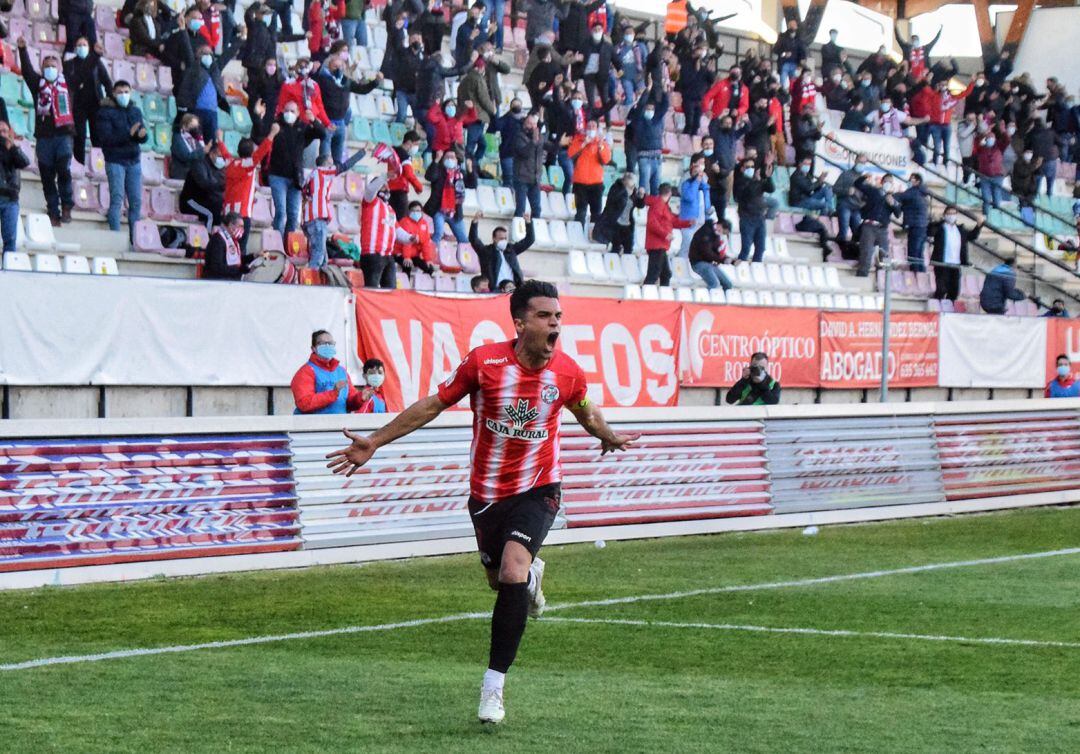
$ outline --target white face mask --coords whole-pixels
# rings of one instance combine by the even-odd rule
[[[378,373],[372,373],[365,376],[365,380],[369,386],[376,389],[382,386],[386,375]]]
[[[504,240],[497,241],[495,245],[498,251],[502,252],[505,251],[509,243],[504,239]]]
[[[213,163],[216,168],[220,169],[224,168],[226,164],[226,160],[222,157],[218,156],[213,159]]]
[[[1023,155],[1023,159],[1027,162],[1031,162],[1032,161],[1034,156],[1032,152],[1025,152]]]
[[[603,32],[595,32],[591,35],[594,42],[600,42],[603,38]]]
[[[594,129],[589,129],[586,133],[586,137],[591,140],[591,139],[595,139],[597,136],[597,131]]]
[[[291,111],[285,111],[282,116],[283,120],[286,124],[291,125],[296,122],[298,117],[298,113]]]
[[[444,167],[448,170],[454,170],[458,167],[457,160],[446,160],[444,163]]]
[[[954,214],[950,215],[944,215],[944,219],[946,223],[951,225],[957,223],[957,216]]]

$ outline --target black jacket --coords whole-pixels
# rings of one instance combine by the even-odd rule
[[[272,24],[268,26],[260,19],[247,20],[247,38],[244,42],[239,52],[239,58],[243,66],[248,69],[261,69],[267,60],[276,58],[276,53],[278,41],[278,18],[275,14]],[[253,15],[248,12],[247,16]]]
[[[717,233],[714,222],[705,222],[694,234],[689,245],[688,260],[691,266],[700,261],[716,264],[721,264],[725,262],[725,258],[720,252],[721,236]]]
[[[287,124],[279,117],[276,122],[280,124],[280,130],[274,139],[270,157],[268,175],[289,178],[293,180],[295,188],[299,189],[303,187],[303,151],[313,141],[321,138],[326,132],[319,120],[313,120],[309,125],[298,121],[292,125]]]
[[[445,78],[461,76],[467,71],[469,65],[468,61],[463,65],[451,68],[442,66],[437,56],[428,56],[422,60],[417,78],[416,88],[417,102],[421,113],[426,113],[432,104],[437,101],[441,102],[443,98]]]
[[[763,194],[775,191],[775,185],[771,176],[760,178],[746,178],[740,171],[735,174],[733,185],[733,195],[738,206],[738,215],[753,218],[763,218],[767,209]]]
[[[931,263],[944,263],[945,241],[945,231],[946,223],[940,221],[931,224],[928,228],[928,234],[932,242]],[[957,225],[960,236],[960,264],[965,266],[970,265],[968,247],[968,243],[976,240],[983,226],[979,224],[971,228]]]
[[[103,99],[110,95],[112,88],[112,80],[99,56],[92,49],[85,59],[74,57],[63,62],[64,77],[71,95],[74,110],[92,116]]]
[[[773,48],[778,64],[788,62],[798,64],[802,63],[807,57],[807,47],[798,31],[794,32],[784,31],[778,38]]]
[[[728,404],[749,405],[777,405],[780,399],[781,389],[780,383],[767,374],[762,382],[755,383],[749,378],[740,379],[727,393],[725,399]]]
[[[142,114],[139,108],[130,104],[124,108],[118,106],[112,97],[103,102],[96,116],[97,137],[106,163],[117,163],[127,165],[132,165],[140,161],[140,145],[148,141],[149,135],[145,128]],[[131,130],[137,124],[143,126],[144,132],[141,137],[137,133],[132,135]]]
[[[225,240],[216,232],[211,234],[205,253],[205,261],[202,275],[203,279],[240,280],[243,274],[247,273],[254,258],[255,254],[242,254],[240,266],[231,266],[227,265],[226,247]]]
[[[214,212],[216,217],[220,216],[224,203],[225,176],[223,170],[215,168],[208,153],[203,159],[195,161],[189,168],[180,195],[180,207],[191,201]]]
[[[613,65],[621,69],[621,65],[615,58],[613,44],[602,38],[598,44],[588,37],[587,42],[583,48],[585,59],[580,65],[583,76],[585,67],[591,55],[597,55],[598,68],[596,74],[588,74],[592,76],[596,76],[600,81],[607,82]]]
[[[789,181],[789,187],[788,204],[794,207],[799,206],[804,200],[808,198],[823,185],[822,181],[812,174],[804,174],[801,170],[797,168],[791,174]]]
[[[21,183],[20,171],[30,165],[28,157],[19,147],[13,143],[8,149],[0,148],[0,197],[10,201],[18,201]]]
[[[796,161],[801,160],[804,155],[811,156],[815,153],[817,141],[822,137],[822,133],[816,121],[810,118],[803,116],[796,119],[792,125],[792,136],[796,153]]]
[[[745,138],[744,147],[756,147],[759,154],[764,154],[770,151],[770,143],[772,135],[776,132],[777,124],[769,124],[770,113],[766,110],[760,110],[754,107],[749,114],[748,130]]]
[[[822,57],[821,69],[822,73],[827,77],[833,69],[842,68],[841,55],[844,51],[843,48],[830,41],[821,47],[821,59]]]
[[[534,140],[523,128],[518,131],[515,140],[513,150],[515,180],[527,185],[539,184],[545,162],[546,150],[543,139],[538,134]]]
[[[209,68],[204,67],[201,62],[196,61],[186,69],[179,86],[176,91],[176,105],[179,110],[192,110],[195,106],[199,95],[208,80],[212,83],[216,92],[219,109],[229,112],[230,106],[225,95],[225,88],[221,71],[236,53],[239,46],[239,39],[234,39],[213,62]],[[214,135],[206,135],[208,139]]]
[[[148,55],[159,58],[164,54],[163,47],[164,42],[163,38],[164,28],[158,16],[153,16],[140,11],[133,15],[128,26],[131,44],[131,55]],[[151,36],[147,22],[147,18],[154,28],[154,34]]]
[[[425,173],[425,179],[430,183],[430,195],[423,208],[425,213],[432,217],[441,210],[443,193],[446,187],[447,173],[441,162],[431,162]],[[461,219],[465,188],[464,183],[464,169],[457,171],[462,173],[462,184],[456,200],[456,204],[453,219]]]
[[[469,242],[476,252],[481,263],[481,273],[491,281],[495,281],[498,275],[498,266],[499,259],[497,247],[493,244],[485,244],[480,241],[477,221],[473,220],[470,226],[469,235]],[[535,240],[533,223],[531,221],[526,224],[526,236],[521,240],[515,243],[508,243],[505,253],[511,253],[519,255],[530,249]]]
[[[558,50],[564,53],[568,51],[574,52],[585,51],[591,41],[590,35],[591,31],[588,24],[588,16],[603,4],[603,0],[594,0],[590,2],[586,1],[579,3],[564,3],[565,9],[565,17],[561,18],[559,26]]]
[[[170,67],[173,84],[173,93],[176,97],[186,70],[196,64],[194,50],[205,40],[202,36],[192,33],[185,28],[176,28],[163,38],[164,49],[160,58]]]
[[[33,66],[26,48],[21,48],[19,52],[22,75],[34,101],[36,102],[39,94],[41,84],[43,80],[39,73]],[[65,126],[58,128],[54,125],[54,120],[51,113],[43,117],[35,108],[35,125],[34,134],[36,138],[50,137],[61,135],[71,135],[74,131],[73,125]]]
[[[593,241],[605,244],[610,243],[618,226],[618,219],[626,210],[628,204],[632,204],[635,209],[639,209],[645,206],[643,196],[636,191],[631,195],[622,180],[617,180],[611,186],[608,192],[603,210],[593,229]],[[633,210],[630,210],[630,225],[634,226],[634,219]]]
[[[349,113],[350,103],[350,97],[351,93],[368,94],[378,86],[378,80],[373,78],[368,82],[357,82],[347,76],[342,72],[341,78],[333,77],[328,68],[322,67],[316,76],[316,80],[320,88],[323,104],[328,117],[332,120],[344,120]]]

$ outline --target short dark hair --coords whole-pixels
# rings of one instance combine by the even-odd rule
[[[751,355],[751,362],[758,360],[763,360],[768,361],[769,359],[768,355],[764,352],[756,352]]]
[[[237,156],[241,158],[248,158],[252,156],[255,150],[255,143],[250,137],[245,137],[240,140],[237,146]]]
[[[911,180],[917,180],[921,185],[924,181],[924,180],[923,176],[919,173],[913,173],[911,176]]]
[[[1054,304],[1060,303],[1064,306],[1065,302],[1064,299],[1060,298],[1056,298],[1052,300],[1053,305]]]
[[[671,193],[673,190],[672,184],[664,182],[660,184],[658,188],[658,194]]]
[[[531,279],[525,281],[513,291],[510,297],[510,308],[511,316],[515,319],[520,319],[524,317],[531,299],[539,297],[558,298],[560,293],[554,284],[547,282]]]
[[[421,141],[421,138],[417,132],[413,130],[409,130],[403,135],[402,142]]]
[[[494,234],[500,232],[500,231],[508,234],[507,228],[503,226],[498,226],[494,228],[492,232],[494,237]]]
[[[488,282],[487,279],[484,275],[479,274],[472,277],[470,281],[470,286],[474,292],[480,284],[484,282]]]
[[[414,208],[422,210],[423,209],[423,205],[421,202],[413,200],[408,205],[408,210],[411,212]]]
[[[372,370],[385,367],[384,363],[380,359],[372,358],[363,361],[362,372],[366,373]]]
[[[311,345],[313,348],[316,346],[318,338],[322,335],[332,335],[329,331],[322,329],[313,332],[311,336]]]
[[[223,226],[227,227],[232,224],[239,220],[242,221],[243,217],[239,213],[235,212],[228,212],[223,216],[222,223]]]
[[[1071,361],[1070,357],[1066,354],[1065,353],[1061,353],[1056,357],[1055,362],[1065,359],[1067,361]]]
[[[113,91],[120,87],[125,87],[132,88],[129,82],[125,80],[118,80],[113,83]]]

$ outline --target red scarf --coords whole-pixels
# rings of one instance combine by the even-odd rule
[[[60,128],[72,125],[73,121],[69,92],[64,78],[60,76],[57,81],[51,84],[42,79],[40,84],[36,107],[37,114],[43,118],[51,116],[55,127]]]
[[[219,227],[214,231],[221,236],[225,242],[226,252],[226,261],[228,266],[233,267],[240,267],[242,260],[242,255],[238,244],[236,240],[228,230],[222,227]]]
[[[924,48],[920,46],[911,49],[909,59],[910,75],[915,78],[920,78],[926,69],[926,60]]]

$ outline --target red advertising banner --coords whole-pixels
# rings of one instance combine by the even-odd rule
[[[471,349],[485,343],[511,339],[514,333],[508,297],[446,298],[405,291],[382,292],[360,291],[355,295],[360,357],[382,359],[386,365],[385,393],[390,411],[397,411],[422,397],[433,394]],[[580,365],[587,375],[590,397],[603,406],[649,407],[677,405],[678,393],[678,367],[681,304],[674,302],[652,302],[562,297],[563,324],[559,347]]]
[[[820,312],[820,386],[824,388],[870,388],[880,385],[882,370],[882,314],[873,312]],[[888,369],[890,385],[898,388],[936,386],[938,382],[939,316],[931,313],[893,313],[890,319],[890,335]]]
[[[819,386],[818,365],[818,311],[809,309],[792,309],[684,304],[683,337],[685,358],[682,362],[682,384],[687,386],[714,387],[730,386],[739,380],[753,353],[760,351],[768,354],[770,361],[770,374],[786,387],[815,387]]]
[[[1076,377],[1080,367],[1080,319],[1053,318],[1049,317],[1045,319],[1047,327],[1045,383],[1048,383],[1057,377],[1056,362],[1058,355],[1065,354],[1073,364],[1073,376]]]

